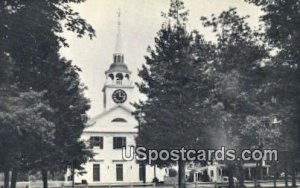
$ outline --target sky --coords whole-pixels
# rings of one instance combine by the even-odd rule
[[[118,12],[120,8],[121,15],[122,46],[126,64],[132,72],[131,81],[139,81],[137,75],[137,71],[145,61],[144,56],[147,55],[147,47],[154,45],[154,39],[164,20],[161,16],[161,12],[167,12],[170,4],[170,0],[87,0],[84,3],[72,5],[73,9],[79,12],[81,16],[96,30],[96,37],[91,40],[87,37],[77,39],[76,34],[66,31],[62,34],[67,40],[70,47],[61,49],[61,55],[72,61],[75,65],[79,66],[82,70],[80,74],[82,82],[89,88],[85,94],[91,101],[91,108],[87,114],[92,117],[103,111],[103,97],[102,90],[105,80],[104,72],[108,69],[111,63],[116,43]],[[227,10],[231,7],[236,7],[238,14],[242,16],[249,15],[248,23],[253,27],[257,27],[259,23],[259,17],[262,13],[258,7],[249,4],[242,0],[184,0],[185,6],[189,11],[189,20],[187,25],[189,30],[196,29],[205,36],[207,40],[213,40],[213,35],[211,31],[203,28],[200,21],[200,17],[204,16],[208,17],[212,14],[219,15],[223,10]],[[136,98],[141,97],[136,88],[135,94]]]

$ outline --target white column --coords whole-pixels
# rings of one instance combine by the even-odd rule
[[[248,173],[250,179],[251,177],[251,168],[248,168]]]

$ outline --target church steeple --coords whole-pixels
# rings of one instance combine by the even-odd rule
[[[105,73],[106,77],[106,81],[103,88],[104,98],[104,109],[108,109],[116,105],[124,105],[129,106],[131,100],[132,94],[134,87],[130,79],[131,72],[129,71],[127,66],[124,62],[124,55],[122,49],[121,16],[120,9],[118,12],[118,16],[116,42],[115,50],[113,54],[113,62],[110,67]]]
[[[129,74],[130,72],[127,67],[127,66],[124,62],[124,55],[122,51],[122,41],[121,24],[121,13],[119,9],[118,13],[118,17],[117,28],[116,42],[115,51],[113,55],[113,64],[111,64],[110,68],[105,72],[107,73],[111,73],[118,72],[127,73]]]

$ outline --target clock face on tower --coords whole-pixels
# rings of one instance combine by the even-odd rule
[[[118,89],[114,91],[112,95],[112,98],[115,103],[124,103],[126,101],[127,97],[127,95],[125,91],[121,89]]]

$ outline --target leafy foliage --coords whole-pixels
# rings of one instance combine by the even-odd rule
[[[298,114],[299,114],[300,100],[299,95],[300,91],[299,82],[300,84],[299,73],[299,62],[300,58],[299,53],[300,48],[299,43],[299,31],[300,16],[299,12],[300,4],[297,0],[284,1],[278,0],[273,1],[255,0],[247,0],[247,2],[260,6],[264,13],[261,17],[261,19],[265,25],[265,36],[266,40],[272,48],[276,49],[276,53],[272,59],[274,68],[271,75],[273,79],[273,84],[272,84],[274,96],[274,100],[276,100],[282,116],[280,119],[285,126],[282,130],[284,140],[281,144],[282,149],[280,150],[284,153],[284,164],[285,174],[287,174],[286,161],[292,161],[291,168],[293,178],[293,186],[296,186],[295,169],[295,156],[299,157],[300,130],[299,125],[300,120]],[[286,153],[287,151],[292,158],[288,159],[287,160]]]
[[[143,79],[142,83],[137,84],[141,93],[145,94],[149,98],[144,102],[136,104],[137,110],[137,114],[143,114],[139,135],[137,139],[137,144],[142,145],[149,149],[179,149],[184,148],[189,149],[204,148],[208,147],[208,142],[209,132],[206,124],[207,120],[205,116],[209,98],[210,90],[209,73],[210,47],[198,32],[188,32],[185,27],[188,12],[184,8],[183,2],[179,0],[171,1],[169,14],[163,13],[166,20],[155,39],[155,49],[150,48],[150,54],[146,57],[146,63],[139,72],[139,76]],[[185,187],[185,159],[181,158],[178,163],[179,169],[179,183],[180,187]],[[160,166],[169,165],[173,161],[164,161],[158,160],[154,162]]]
[[[185,13],[178,17],[176,10],[183,10],[182,3],[177,2],[177,4],[171,3],[170,11],[168,15],[170,20],[176,19],[172,26],[171,21],[158,32],[158,37],[155,38],[156,46],[155,50],[151,50],[150,56],[146,56],[146,63],[140,71],[139,76],[143,78],[143,82],[137,85],[141,92],[147,95],[148,100],[137,105],[138,111],[144,115],[144,122],[141,127],[141,131],[138,140],[138,144],[145,145],[149,148],[164,149],[162,148],[177,149],[184,147],[193,148],[198,146],[200,142],[200,137],[205,134],[199,127],[204,128],[201,119],[201,113],[204,109],[205,103],[209,93],[208,75],[203,74],[200,69],[206,69],[208,59],[204,59],[200,56],[208,52],[208,48],[202,37],[195,32],[191,33],[187,32],[184,25],[180,20],[186,20]]]
[[[0,78],[8,82],[2,87],[5,90],[12,86],[16,88],[17,96],[23,96],[24,93],[30,92],[37,98],[32,98],[32,105],[48,105],[50,110],[49,113],[43,112],[42,108],[36,111],[22,104],[23,97],[19,100],[15,99],[15,103],[7,103],[8,105],[20,110],[20,112],[16,111],[12,118],[16,121],[24,121],[25,128],[32,129],[32,134],[42,134],[41,131],[49,131],[53,137],[47,137],[43,135],[43,139],[48,139],[51,144],[39,145],[44,143],[37,140],[32,140],[33,149],[26,153],[26,158],[22,158],[21,165],[30,170],[57,171],[62,171],[71,166],[80,169],[82,164],[91,156],[91,153],[85,150],[85,146],[83,142],[79,140],[81,134],[85,126],[86,118],[86,112],[89,108],[89,100],[84,97],[85,86],[81,84],[78,72],[81,70],[70,62],[60,57],[59,50],[61,46],[68,46],[67,41],[59,35],[66,29],[76,33],[80,37],[87,35],[92,38],[95,34],[93,28],[82,19],[78,13],[71,9],[68,3],[80,3],[84,0],[35,0],[31,1],[23,0],[1,1],[0,12],[0,49],[1,65],[5,69],[10,69],[9,74],[5,71],[0,73]],[[29,146],[19,145],[12,140],[11,143],[21,148],[27,149]],[[31,127],[25,123],[27,121],[34,121]],[[43,125],[40,130],[35,126],[39,123]],[[11,94],[7,94],[6,100],[9,102]],[[7,121],[13,127],[17,126],[16,122],[11,122],[11,124]],[[54,125],[55,132],[48,130]],[[3,121],[10,117],[3,116]],[[13,164],[15,158],[10,158]],[[14,166],[9,166],[10,171]],[[41,96],[35,96],[38,94],[42,94]],[[27,115],[29,119],[24,119]],[[47,188],[47,183],[43,185]]]
[[[54,134],[55,128],[54,124],[46,118],[47,114],[51,113],[51,110],[47,104],[45,104],[42,98],[43,93],[38,93],[33,91],[27,92],[17,93],[8,97],[1,98],[6,100],[5,109],[1,111],[0,116],[1,128],[0,132],[1,138],[1,169],[11,169],[12,167],[21,168],[22,165],[26,165],[22,168],[28,168],[28,165],[34,165],[40,162],[41,158],[41,154],[46,154],[45,148],[53,147],[54,143]],[[31,147],[31,151],[27,149]],[[33,151],[35,155],[31,155]]]

